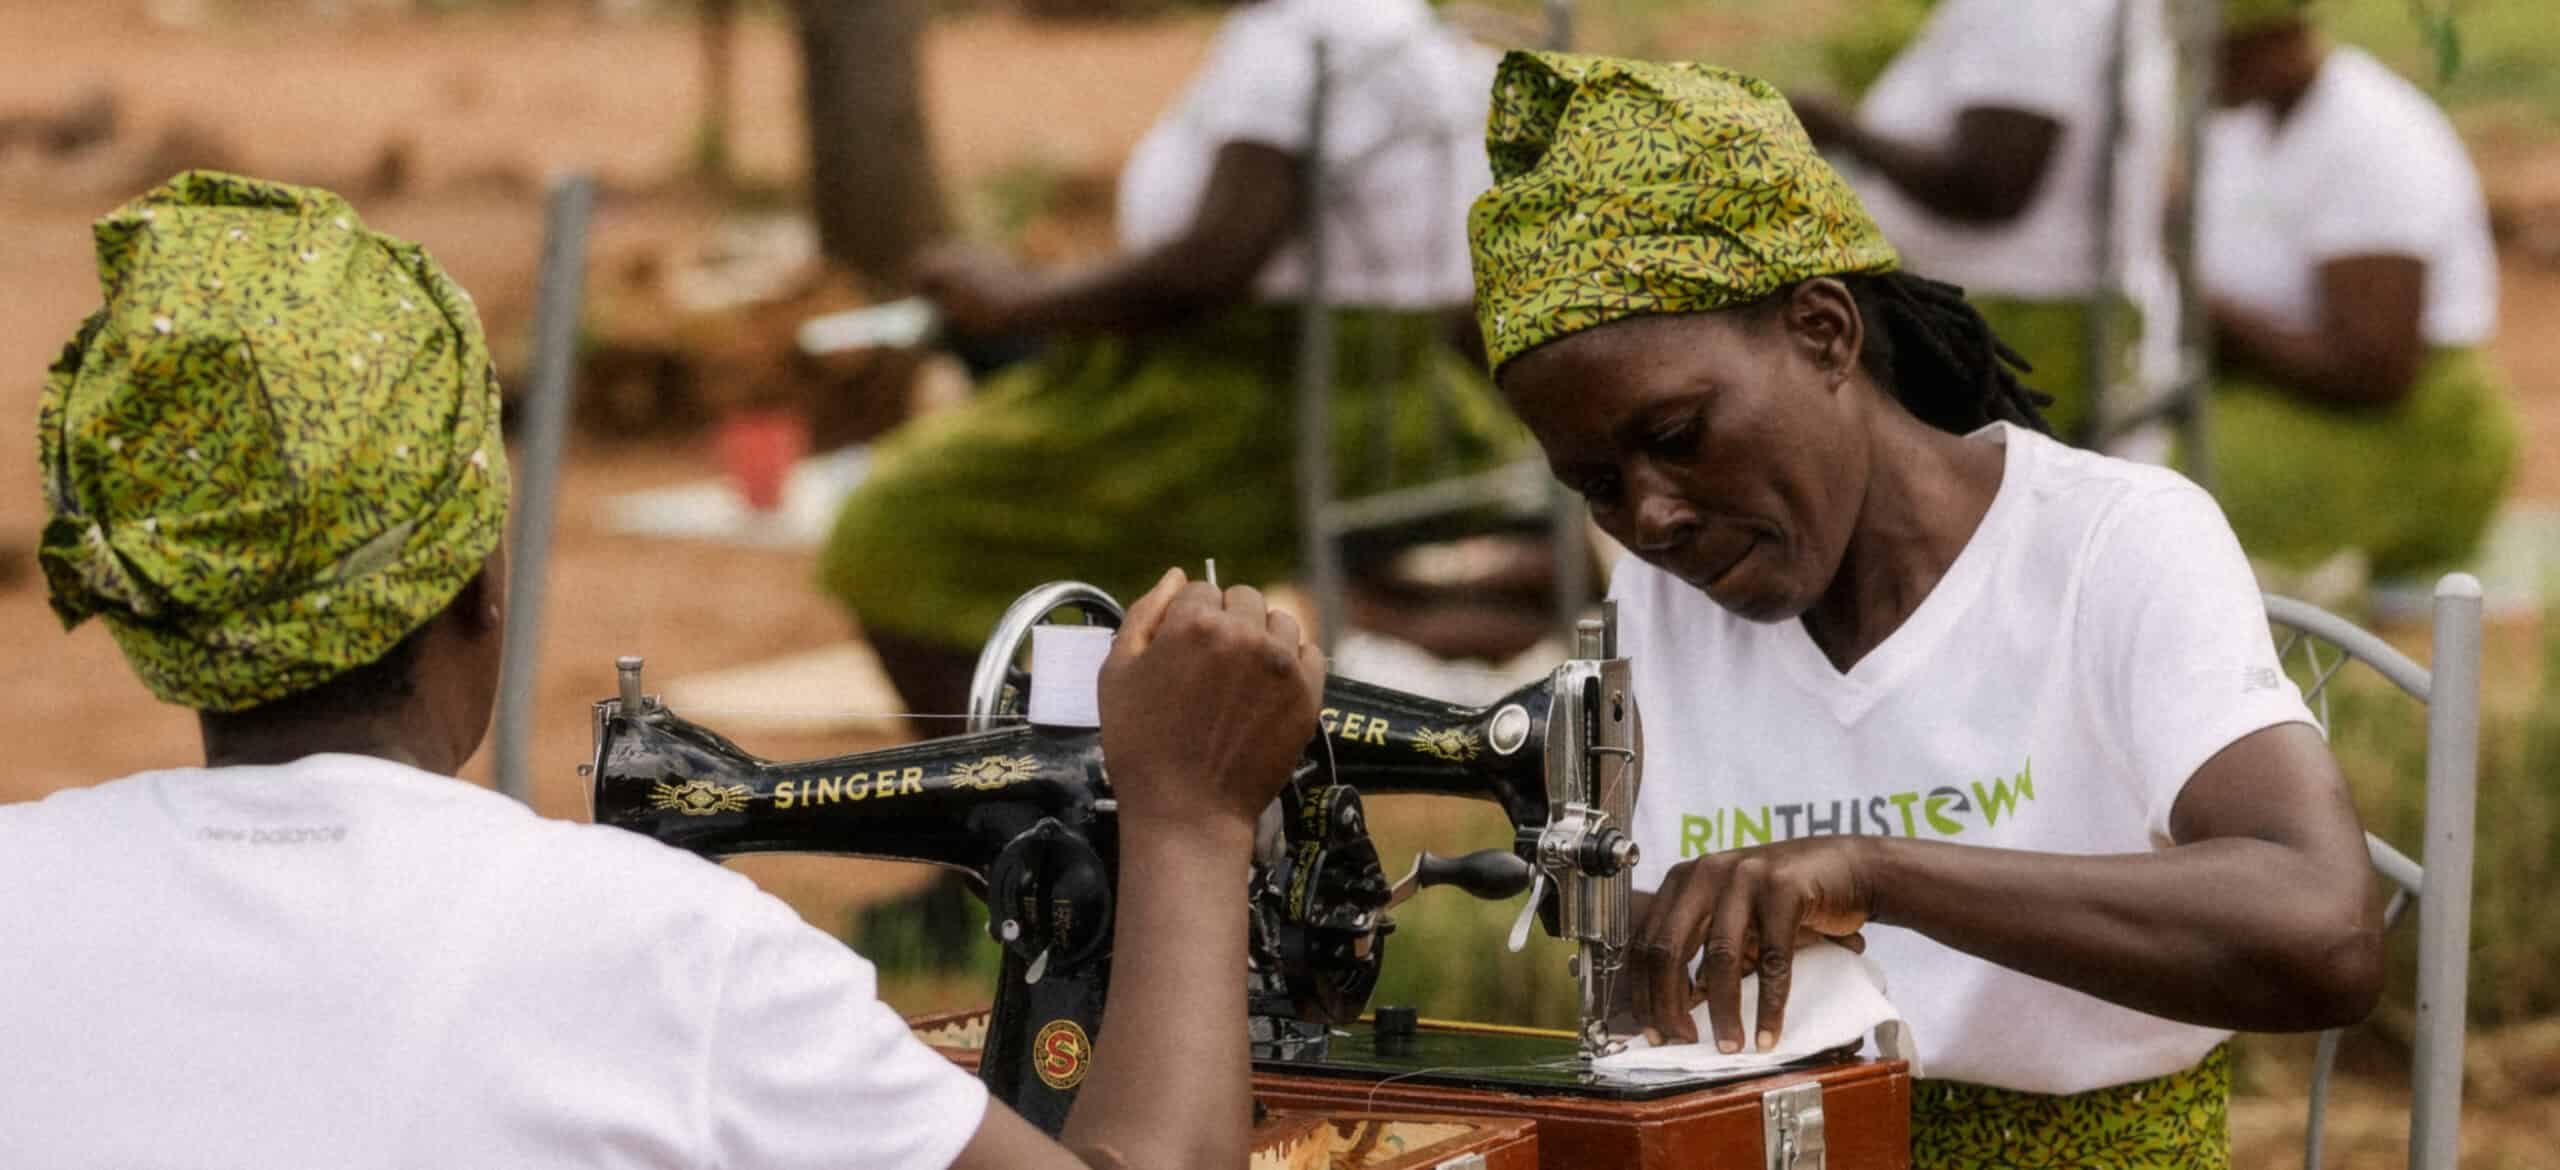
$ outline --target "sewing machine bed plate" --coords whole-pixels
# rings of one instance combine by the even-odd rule
[[[1775,1070],[1738,1076],[1700,1077],[1663,1074],[1637,1079],[1595,1076],[1575,1059],[1576,1042],[1569,1036],[1432,1024],[1383,1053],[1374,1030],[1364,1024],[1333,1035],[1323,1058],[1256,1060],[1257,1073],[1351,1078],[1368,1083],[1391,1077],[1395,1082],[1620,1101],[1650,1101],[1691,1093],[1708,1087],[1840,1063],[1841,1056],[1820,1056]]]
[[[1813,1067],[1702,1087],[1691,1085],[1651,1098],[1626,1099],[1525,1087],[1476,1087],[1282,1069],[1267,1063],[1256,1067],[1255,1093],[1270,1109],[1286,1111],[1358,1110],[1526,1118],[1538,1123],[1541,1170],[1681,1170],[1765,1166],[1763,1094],[1808,1082],[1819,1083],[1829,1170],[1909,1170],[1910,1082],[1906,1065],[1899,1062],[1844,1060]],[[1466,1025],[1425,1025],[1421,1031],[1471,1031]]]
[[[1274,1113],[1342,1115],[1378,1113],[1534,1120],[1539,1170],[1682,1170],[1765,1166],[1763,1094],[1810,1081],[1820,1085],[1828,1170],[1910,1170],[1910,1079],[1904,1063],[1846,1060],[1704,1087],[1692,1082],[1653,1096],[1633,1099],[1522,1085],[1495,1087],[1427,1082],[1414,1078],[1387,1080],[1394,1072],[1359,1073],[1343,1067],[1315,1070],[1273,1061],[1256,1065],[1255,1096]],[[981,1009],[913,1019],[920,1037],[965,1067],[974,1068],[987,1013]],[[1416,1052],[1439,1050],[1432,1033],[1502,1036],[1503,1030],[1427,1022],[1421,1028]],[[1519,1036],[1551,1060],[1561,1037]],[[1498,1045],[1473,1051],[1522,1051]]]

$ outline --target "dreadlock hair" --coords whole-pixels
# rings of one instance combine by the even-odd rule
[[[1866,326],[1858,364],[1912,414],[1932,427],[1961,435],[2003,420],[2048,435],[2053,434],[2041,411],[2053,398],[2022,383],[2017,376],[2031,371],[2031,364],[1996,336],[1959,287],[1906,272],[1836,276],[1847,287]]]

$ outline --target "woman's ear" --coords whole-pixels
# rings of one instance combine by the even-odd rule
[[[504,629],[507,597],[507,568],[505,556],[505,543],[502,539],[483,564],[482,569],[469,580],[457,596],[454,610],[466,621],[473,634],[502,634]]]
[[[1788,336],[1805,358],[1817,368],[1828,372],[1834,385],[1844,382],[1856,365],[1863,343],[1864,323],[1851,293],[1843,282],[1826,276],[1799,282],[1787,300],[1782,317]]]

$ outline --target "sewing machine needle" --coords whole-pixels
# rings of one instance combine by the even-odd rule
[[[1206,581],[1214,589],[1220,588],[1218,581],[1215,557],[1206,558]]]

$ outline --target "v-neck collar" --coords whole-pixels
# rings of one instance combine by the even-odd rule
[[[1824,699],[1836,720],[1844,726],[1858,721],[1919,665],[1929,660],[1971,600],[1979,594],[2005,541],[1999,538],[2021,506],[2015,501],[2029,490],[2024,483],[2029,440],[2008,423],[1994,423],[1965,436],[2003,446],[2003,475],[1992,502],[1948,569],[1897,628],[1844,672],[1835,667],[1799,619],[1782,622],[1775,631],[1779,656],[1801,684]]]

